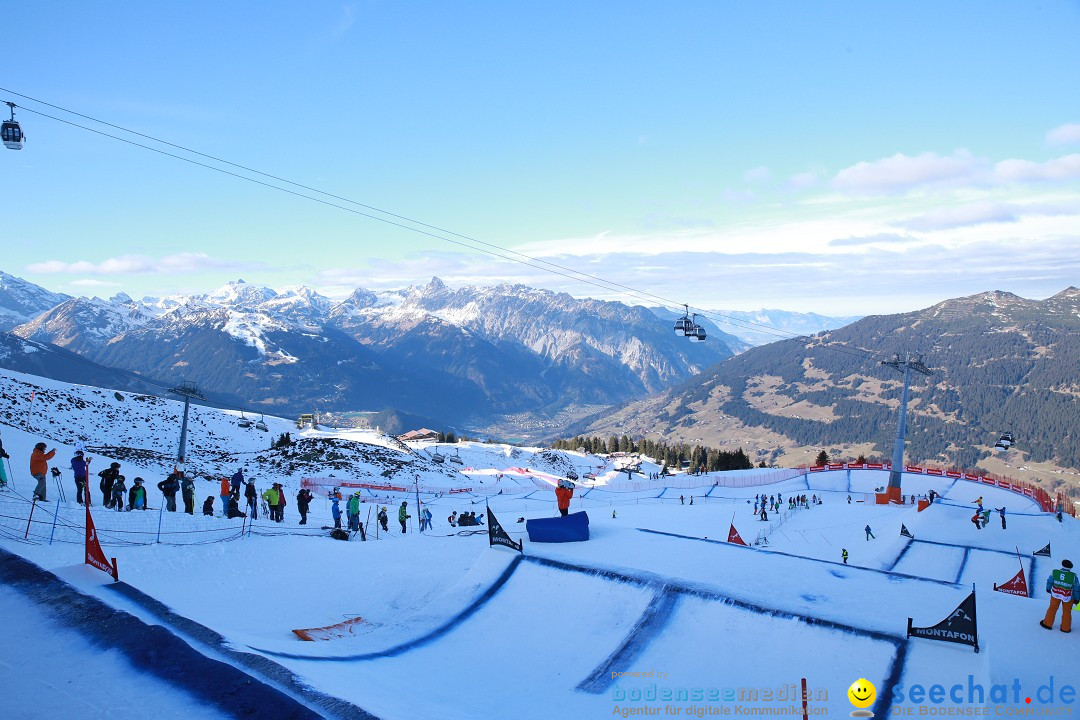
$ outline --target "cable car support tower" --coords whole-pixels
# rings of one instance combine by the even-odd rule
[[[183,416],[177,461],[177,470],[184,471],[184,467],[186,458],[186,446],[188,426],[188,420],[190,401],[193,399],[206,401],[206,397],[198,390],[195,382],[191,381],[186,381],[177,387],[170,390],[169,392],[184,398],[184,405]]]
[[[898,352],[895,359],[890,361],[882,361],[881,365],[886,365],[904,374],[903,390],[898,410],[897,431],[894,447],[888,485],[886,492],[889,502],[902,502],[901,479],[904,467],[904,453],[907,418],[907,409],[910,379],[912,370],[927,376],[932,376],[934,372],[923,364],[921,354],[913,357],[909,354],[905,354],[903,360]]]

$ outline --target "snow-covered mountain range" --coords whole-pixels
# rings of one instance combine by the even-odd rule
[[[235,281],[211,293],[136,300],[122,293],[108,299],[63,297],[55,305],[13,329],[18,337],[60,346],[99,364],[172,382],[190,378],[221,401],[273,407],[283,411],[396,409],[453,424],[482,421],[503,413],[552,414],[573,405],[608,405],[668,388],[726,358],[743,344],[711,327],[710,342],[692,344],[672,333],[670,325],[647,308],[569,296],[520,285],[450,289],[435,277],[427,285],[380,293],[359,289],[337,304],[307,287],[272,289]],[[13,369],[40,370],[9,364]]]
[[[54,293],[27,281],[0,271],[0,330],[7,330],[24,323],[69,299],[71,296],[59,293]]]

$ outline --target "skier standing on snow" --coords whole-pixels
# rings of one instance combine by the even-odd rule
[[[341,529],[341,512],[339,504],[341,502],[337,496],[331,496],[331,502],[332,500],[331,512],[334,522],[334,529]]]
[[[383,531],[388,533],[388,518],[387,507],[383,506],[377,515],[377,519],[379,522]]]
[[[432,514],[426,506],[421,512],[420,530],[423,531],[425,528],[431,530],[431,522]]]
[[[359,518],[360,492],[356,491],[349,499],[346,507],[348,522],[348,527],[351,532],[356,532],[359,528]]]
[[[125,476],[121,475],[117,475],[111,486],[111,495],[108,507],[113,508],[119,512],[124,511],[124,496],[127,490],[125,480]]]
[[[278,503],[275,509],[276,515],[276,522],[283,523],[284,521],[284,512],[287,502],[285,495],[285,492],[281,483],[275,483],[278,493]]]
[[[452,527],[457,527],[457,511],[452,511],[451,515],[447,517],[448,524]]]
[[[244,494],[249,511],[251,519],[257,519],[258,494],[254,482],[254,477],[245,481]]]
[[[867,541],[875,537],[872,532],[871,527],[867,524],[864,529],[865,531]]]
[[[565,480],[561,480],[555,490],[557,501],[557,506],[562,517],[567,516],[571,499],[574,493],[574,489],[573,484]],[[693,504],[693,499],[691,496],[691,504]]]
[[[238,492],[241,486],[244,482],[244,477],[242,467],[230,477],[230,492]]]
[[[398,520],[401,526],[401,530],[402,534],[406,534],[407,528],[407,520],[411,518],[411,515],[407,514],[407,501],[402,501],[401,505],[398,512]]]
[[[109,467],[98,473],[100,479],[99,488],[103,496],[103,505],[108,508],[113,508],[112,491],[112,487],[115,480],[119,473],[120,464],[117,462],[112,462]]]
[[[228,504],[231,487],[229,478],[223,477],[220,482],[220,490],[219,494],[222,508],[222,517],[226,517],[228,512]]]
[[[301,516],[300,525],[307,525],[307,515],[310,503],[313,498],[312,493],[306,488],[302,488],[298,493],[296,497],[298,510]]]
[[[182,472],[180,481],[182,498],[186,514],[193,515],[194,511],[194,480]]]
[[[87,483],[88,469],[90,459],[85,457],[83,450],[76,450],[74,456],[71,460],[71,466],[74,476],[77,491],[77,495],[76,499],[78,504],[84,504],[84,491],[86,491],[86,502],[89,502],[88,481]]]
[[[157,484],[158,489],[162,492],[166,505],[166,509],[170,512],[176,512],[176,493],[180,490],[179,471],[174,469],[174,472],[169,474],[166,479]]]
[[[1004,506],[996,510],[999,514],[1002,529],[1005,530],[1006,526],[1005,508]]]
[[[278,484],[274,483],[271,488],[263,492],[262,497],[267,503],[270,510],[269,516],[270,521],[276,521],[276,506],[278,505],[280,498],[280,494],[278,488]]]
[[[30,458],[30,473],[38,483],[32,496],[42,502],[46,502],[46,478],[49,470],[48,463],[55,455],[56,451],[55,448],[46,452],[46,444],[43,442],[39,442],[35,446]]]
[[[8,482],[6,470],[2,461],[10,457],[3,447],[2,440],[0,438],[0,488],[6,487]]]
[[[1046,582],[1046,590],[1051,596],[1049,607],[1043,619],[1039,624],[1046,629],[1052,629],[1056,617],[1058,606],[1062,605],[1062,617],[1060,630],[1065,633],[1071,632],[1071,620],[1072,608],[1080,596],[1080,580],[1074,571],[1072,562],[1065,558],[1061,564],[1061,569],[1052,571]]]

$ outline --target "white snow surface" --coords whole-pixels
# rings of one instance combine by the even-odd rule
[[[330,540],[330,504],[322,493],[313,504],[308,526],[299,526],[294,497],[305,471],[279,472],[276,457],[260,454],[268,435],[238,428],[227,413],[203,409],[190,464],[231,470],[239,456],[260,484],[283,482],[289,499],[284,524],[159,512],[162,460],[148,461],[151,512],[121,512],[92,508],[108,557],[117,557],[121,579],[218,633],[235,649],[265,654],[312,686],[384,718],[602,718],[632,710],[700,717],[751,709],[802,715],[795,688],[806,677],[814,715],[845,715],[852,710],[846,689],[862,677],[905,701],[875,709],[880,714],[960,707],[993,715],[1037,709],[1073,709],[1060,692],[1076,683],[1077,636],[1037,627],[1047,604],[1045,577],[1067,557],[1080,562],[1079,529],[1072,517],[1061,523],[1019,494],[947,477],[903,476],[905,494],[939,491],[943,498],[926,509],[872,504],[873,491],[888,475],[873,471],[719,473],[629,485],[614,459],[499,445],[411,443],[408,453],[394,440],[371,431],[305,431],[302,436],[357,444],[356,465],[323,473],[328,482],[351,480],[402,487],[404,491],[362,488],[361,520],[368,523],[368,542]],[[68,487],[68,502],[38,506],[28,543],[22,541],[28,515],[26,458],[38,438],[62,448],[56,460],[63,469],[75,442],[98,446],[125,441],[166,456],[179,431],[173,401],[116,401],[112,393],[3,372],[0,378],[7,403],[32,382],[52,396],[50,414],[63,422],[21,426],[26,402],[0,415],[16,488],[0,494],[0,543],[117,608],[159,622],[82,571],[81,516]],[[591,539],[583,543],[531,543],[519,519],[557,516],[552,486],[568,466],[598,473],[598,480],[579,483],[570,511],[589,512]],[[964,645],[905,638],[907,619],[928,627],[947,617],[975,586],[977,593],[980,653]],[[20,620],[0,630],[3,647],[77,643],[64,628],[50,627],[17,595],[3,590],[0,605]],[[524,557],[446,522],[453,511],[494,512],[511,535],[524,540]],[[817,495],[823,503],[763,522],[752,512],[753,497],[760,493]],[[359,615],[365,621],[351,637],[302,643],[290,630],[331,625]],[[184,694],[154,687],[156,715],[192,708],[189,717],[204,717]],[[994,512],[988,527],[977,531],[969,519],[980,496],[986,508],[1006,507],[1007,530]],[[1030,599],[992,592],[1023,566],[1031,592]],[[398,474],[380,475],[364,454],[393,453],[407,463]],[[4,692],[19,707],[34,707],[38,687],[15,681]],[[81,682],[72,667],[59,664],[39,669],[52,685]],[[434,513],[434,529],[416,533],[416,497]],[[768,546],[748,548],[724,542],[731,523],[748,543],[765,533]],[[909,699],[914,686],[945,688],[941,703]],[[455,469],[429,462],[435,450],[463,458]],[[383,504],[390,510],[389,533],[376,528],[374,513]],[[686,692],[686,700],[649,700],[653,691]],[[403,536],[394,511],[403,501],[411,517]],[[63,695],[54,706],[83,714],[75,698]],[[126,424],[106,412],[111,403],[128,410]],[[285,419],[267,418],[273,436],[289,426]],[[983,699],[968,703],[968,684],[982,686]],[[196,500],[216,494],[216,485],[204,480]],[[724,699],[727,691],[758,695],[757,700]],[[1037,693],[1054,679],[1054,703]],[[989,697],[993,685],[1007,685],[1007,698]],[[1050,542],[1053,558],[1031,557]],[[948,695],[954,685],[963,686],[961,703]],[[154,542],[158,522],[166,529],[162,543]],[[610,678],[610,671],[653,675]],[[59,527],[48,544],[54,513]],[[660,469],[644,459],[645,473]],[[915,540],[899,535],[904,524]]]

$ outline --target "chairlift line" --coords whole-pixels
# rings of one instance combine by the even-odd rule
[[[151,136],[0,87],[0,90],[109,127],[233,167],[410,223],[406,225],[329,201],[188,158],[26,107],[22,109],[68,125],[244,180],[420,234],[558,275],[571,280],[640,299],[645,299],[669,307],[674,304],[666,298],[555,263],[531,256],[478,239],[365,204]],[[737,327],[754,328],[781,339],[798,339],[804,336],[760,323],[715,313],[719,321]],[[707,331],[694,320],[683,316],[683,333],[677,333],[693,342],[703,342]],[[881,356],[877,353],[860,348],[822,343],[820,347],[868,359]],[[25,136],[14,120],[14,103],[6,102],[12,109],[12,120],[3,122],[5,130],[12,124],[12,138],[18,130],[18,146],[9,145],[5,135],[5,146],[20,150]],[[451,239],[445,235],[452,235],[462,240]]]

